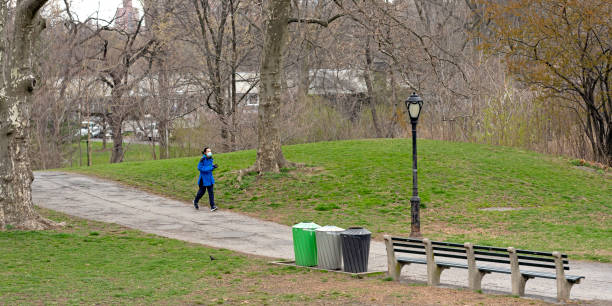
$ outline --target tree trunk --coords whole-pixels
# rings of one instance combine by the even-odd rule
[[[114,110],[112,115],[111,113],[110,120],[111,128],[113,132],[112,138],[113,142],[112,152],[111,156],[110,163],[119,163],[123,161],[124,154],[123,150],[122,121],[122,117],[116,112]]]
[[[168,125],[167,121],[163,121],[158,122],[159,144],[159,148],[160,150],[159,155],[160,159],[167,159],[169,158],[168,149]]]
[[[28,137],[30,112],[32,101],[32,95],[36,85],[33,66],[33,50],[39,38],[40,33],[45,27],[45,22],[38,13],[47,0],[33,0],[31,1],[17,1],[13,20],[12,34],[8,44],[6,34],[8,17],[6,1],[0,1],[0,34],[2,41],[0,53],[0,60],[3,70],[2,88],[0,90],[0,231],[9,228],[28,230],[38,230],[50,228],[59,225],[54,222],[43,218],[35,211],[31,195],[31,185],[34,178],[30,162]]]
[[[157,160],[156,149],[155,150],[156,144],[155,146],[155,141],[154,137],[151,137],[150,144],[151,142],[152,154],[152,158],[153,160]]]
[[[258,137],[257,155],[255,166],[257,172],[279,172],[281,168],[286,167],[287,162],[282,153],[280,131],[280,110],[282,94],[281,86],[282,60],[288,32],[288,20],[290,8],[290,0],[273,0],[268,3],[266,29],[260,71],[260,102],[258,110],[258,121],[257,125]]]
[[[103,133],[102,140],[102,150],[105,151],[107,147],[107,142],[106,135],[108,124],[107,125],[106,115],[104,115],[103,118],[103,126],[104,128],[102,132]]]
[[[111,156],[110,163],[119,163],[123,161],[124,154],[123,149],[123,144],[122,125],[124,120],[123,116],[125,112],[122,101],[123,93],[121,89],[117,88],[121,84],[121,80],[118,79],[114,80],[115,86],[112,90],[111,94],[112,98],[111,113],[109,117],[111,128],[113,132],[112,138],[113,144]]]
[[[91,144],[90,133],[88,132],[87,140],[86,144],[87,146],[86,150],[87,156],[87,165],[88,167],[92,166]]]
[[[376,109],[376,95],[371,75],[372,69],[372,60],[369,42],[369,35],[366,41],[365,52],[366,64],[366,68],[364,72],[364,78],[367,90],[368,95],[367,100],[370,107],[373,123],[375,130],[377,138],[382,138],[383,134],[378,121],[378,117]]]

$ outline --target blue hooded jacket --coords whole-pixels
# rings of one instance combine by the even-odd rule
[[[214,184],[213,171],[214,170],[213,163],[213,158],[208,158],[204,155],[201,159],[197,167],[200,172],[199,180],[198,181],[198,185],[200,185],[200,181],[202,186],[210,186]]]

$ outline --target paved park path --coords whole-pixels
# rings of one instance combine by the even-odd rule
[[[223,210],[212,213],[207,209],[206,198],[202,204],[202,210],[196,212],[191,204],[158,196],[113,182],[80,175],[57,172],[36,172],[33,187],[33,198],[36,205],[86,219],[114,223],[162,236],[200,244],[278,259],[293,259],[291,227],[261,220]],[[585,275],[586,279],[572,289],[571,297],[576,299],[612,301],[612,264],[570,261],[571,274]],[[556,293],[555,280],[532,279],[527,283],[526,294],[542,297],[554,297]],[[483,279],[483,289],[511,294],[510,275],[491,274]],[[374,241],[371,245],[369,264],[369,271],[386,271],[386,253],[383,243]],[[459,269],[449,269],[442,274],[442,284],[463,287],[467,286],[467,271]],[[409,280],[426,281],[426,270],[424,265],[414,265],[403,268],[402,277]]]

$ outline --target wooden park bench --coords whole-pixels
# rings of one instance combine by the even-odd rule
[[[565,271],[570,269],[566,254],[523,250],[518,250],[512,247],[504,248],[474,245],[470,243],[461,244],[435,241],[427,239],[393,237],[385,235],[388,263],[388,274],[395,280],[399,280],[401,270],[405,265],[416,264],[427,264],[428,285],[439,285],[441,273],[445,270],[451,268],[468,269],[468,287],[474,290],[480,290],[483,277],[490,273],[501,273],[511,275],[512,295],[524,296],[526,283],[529,279],[536,278],[556,279],[557,285],[557,297],[559,301],[569,300],[572,285],[580,283],[584,276],[565,275]],[[551,273],[546,270],[554,269],[556,273]],[[539,268],[544,271],[533,270]]]

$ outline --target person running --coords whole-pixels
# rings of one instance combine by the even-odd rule
[[[214,169],[218,168],[218,165],[213,163],[212,153],[210,148],[206,147],[202,150],[203,155],[198,164],[197,169],[199,170],[200,174],[198,181],[199,189],[195,198],[193,202],[195,209],[199,210],[198,202],[202,198],[206,191],[208,191],[209,197],[209,203],[212,211],[218,210],[214,202],[214,193],[213,188],[214,184],[213,171]]]

